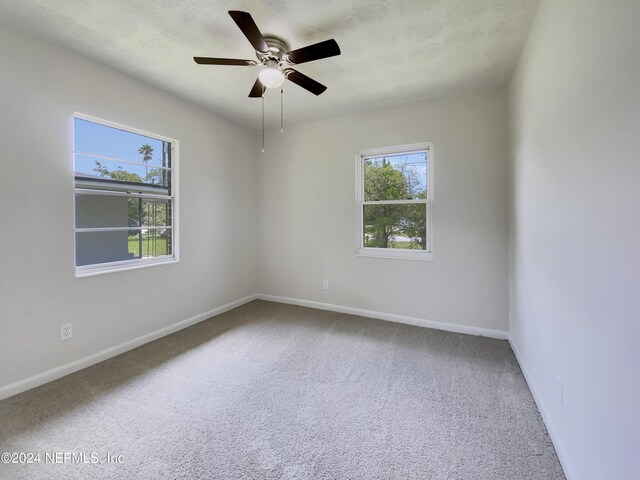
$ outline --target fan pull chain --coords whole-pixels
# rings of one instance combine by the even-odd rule
[[[262,151],[264,154],[265,150],[265,106],[264,89],[261,97],[262,101]]]
[[[283,88],[281,88],[281,133],[283,133],[284,132],[283,127]]]

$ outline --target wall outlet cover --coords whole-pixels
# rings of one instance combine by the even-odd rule
[[[68,323],[64,324],[61,324],[60,329],[60,339],[62,340],[66,340],[72,338],[72,323]]]

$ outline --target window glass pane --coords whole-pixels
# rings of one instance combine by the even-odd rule
[[[142,199],[142,226],[166,226],[171,225],[171,204],[169,200],[152,200],[144,198],[146,199]]]
[[[170,167],[169,142],[111,127],[74,117],[74,148],[76,152],[88,153],[138,162],[146,164],[149,168],[161,166]]]
[[[139,230],[129,230],[128,233],[128,249],[129,253],[134,257],[131,258],[141,258],[140,252],[142,244],[140,243],[141,233]]]
[[[155,257],[163,256],[172,254],[171,243],[171,229],[143,229],[141,234],[139,231],[130,231],[128,239],[128,250],[137,258]],[[140,257],[140,251],[143,254]]]
[[[76,228],[90,228],[117,227],[138,226],[137,209],[131,202],[137,202],[137,199],[120,196],[94,195],[76,194],[75,210]]]
[[[389,200],[397,200],[426,198],[427,186],[427,170],[428,152],[424,151],[415,153],[386,155],[386,156],[369,157],[364,159],[364,201]]]
[[[135,165],[118,161],[101,159],[84,155],[76,154],[74,158],[75,162],[75,179],[76,187],[89,188],[104,188],[139,191],[141,185],[146,187],[144,193],[154,193],[167,195],[170,179],[170,170],[146,165]]]
[[[171,226],[171,201],[162,199],[155,200],[146,198],[106,195],[83,194],[76,194],[76,228],[134,227]]]
[[[417,204],[407,204],[363,205],[363,246],[373,248],[426,250],[427,241],[426,216],[426,204],[421,203]]]
[[[96,232],[76,232],[76,266],[97,264],[141,258],[171,255],[171,229],[153,230],[142,229],[142,232],[135,230]]]
[[[134,259],[137,256],[129,250],[128,235],[129,232],[125,231],[89,232],[82,232],[76,233],[76,265],[81,266]]]

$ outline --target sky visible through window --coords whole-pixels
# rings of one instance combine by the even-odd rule
[[[372,161],[375,163],[382,163],[383,159],[390,163],[393,168],[399,170],[401,165],[404,164],[414,171],[416,177],[420,183],[419,188],[421,190],[426,191],[428,182],[427,173],[427,166],[428,152],[416,152],[416,153],[393,155],[385,155],[367,158],[368,161]]]
[[[137,174],[144,179],[148,169],[162,166],[163,141],[142,135],[99,124],[78,118],[74,118],[74,151],[116,158],[143,163],[143,155],[138,152],[143,145],[148,145],[152,147],[153,151],[147,167],[93,158],[80,155],[76,155],[75,169],[76,173],[83,173],[96,176],[95,166],[95,159],[113,171],[120,167],[128,172]]]

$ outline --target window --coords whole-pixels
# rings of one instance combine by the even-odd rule
[[[85,276],[177,261],[177,196],[176,171],[177,141],[76,113],[74,120],[75,251],[76,277]]]
[[[432,249],[431,208],[433,194],[433,145],[429,143],[417,144],[360,151],[356,156],[357,200],[357,254],[363,256],[425,260],[433,260]]]

